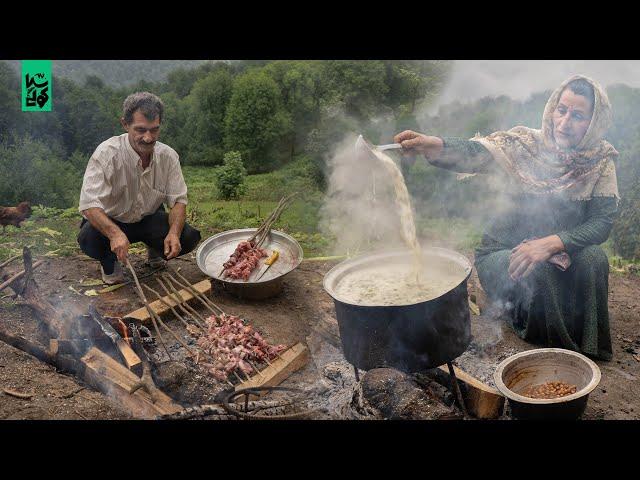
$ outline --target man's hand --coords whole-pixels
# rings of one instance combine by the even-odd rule
[[[540,239],[530,240],[525,243],[521,243],[512,249],[508,271],[511,278],[515,281],[517,281],[528,276],[539,263],[547,261],[552,256],[565,248],[557,234]]]
[[[181,250],[181,246],[178,235],[172,232],[168,232],[170,233],[165,237],[164,244],[164,254],[167,259],[168,260],[175,257],[179,254]]]
[[[111,237],[110,242],[110,247],[112,252],[115,253],[118,259],[121,263],[125,264],[128,257],[128,251],[130,243],[127,237],[124,233],[120,232],[120,234],[117,234]]]

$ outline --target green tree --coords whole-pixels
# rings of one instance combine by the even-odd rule
[[[444,61],[385,61],[386,75],[385,81],[389,88],[384,101],[395,110],[400,106],[411,115],[415,113],[417,106],[428,103],[436,97],[447,78],[452,62]]]
[[[264,67],[264,71],[275,80],[279,88],[284,107],[290,115],[294,126],[291,130],[289,141],[289,160],[293,159],[298,150],[304,149],[308,132],[317,127],[321,117],[321,104],[326,91],[322,81],[322,62],[316,61],[275,61]]]
[[[195,83],[191,93],[187,98],[190,113],[186,123],[185,129],[193,138],[189,153],[190,163],[209,164],[222,164],[224,149],[225,119],[227,108],[231,98],[234,80],[228,67],[220,65]]]
[[[389,90],[389,86],[385,82],[387,76],[384,61],[348,61],[340,60],[323,62],[323,69],[322,76],[327,88],[327,100],[332,104],[340,104],[344,106],[344,110],[347,115],[353,116],[359,120],[368,120],[381,112],[382,102]]]
[[[235,151],[231,151],[224,155],[224,165],[215,170],[216,185],[218,189],[219,197],[226,200],[239,198],[246,191],[245,180],[247,172],[243,164],[241,154]]]
[[[54,108],[64,131],[63,140],[65,148],[68,153],[78,150],[88,155],[92,154],[96,147],[105,140],[123,132],[119,123],[121,111],[116,114],[116,106],[124,100],[123,98],[116,103],[115,95],[105,87],[103,91],[86,88],[77,85],[70,81],[58,81],[56,91],[56,102]]]
[[[252,69],[236,79],[225,119],[225,135],[224,144],[227,149],[241,152],[248,171],[252,173],[268,171],[278,164],[283,150],[284,144],[292,127],[292,122],[289,114],[283,107],[278,87],[274,80],[261,70]]]
[[[10,130],[15,130],[21,120],[20,113],[20,87],[19,78],[9,64],[5,62],[0,62],[0,140],[7,137]]]
[[[187,159],[190,157],[190,150],[194,144],[193,133],[189,131],[185,126],[191,114],[187,99],[181,99],[173,92],[165,92],[161,97],[165,107],[161,128],[160,141],[170,146],[176,150],[180,157],[181,163],[189,163]]]
[[[13,139],[10,145],[0,144],[0,205],[14,205],[22,201],[29,201],[33,204],[41,204],[62,208],[69,208],[77,203],[82,182],[82,173],[70,162],[62,160],[54,151],[45,144],[26,136]]]

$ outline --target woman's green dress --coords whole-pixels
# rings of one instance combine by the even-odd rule
[[[608,238],[617,210],[617,200],[613,197],[595,197],[585,201],[573,201],[558,195],[512,194],[507,208],[492,217],[475,254],[475,265],[481,285],[492,301],[507,309],[512,327],[520,337],[532,343],[575,350],[596,358],[609,360],[612,356],[608,308],[608,281],[609,265],[607,256],[599,245]],[[508,273],[511,249],[526,239],[539,238],[553,234],[559,235],[571,260],[571,266],[564,272],[547,262],[538,265],[530,275],[519,282],[513,282]],[[445,136],[443,151],[439,159],[430,162],[440,167],[460,172],[472,173],[483,170],[492,162],[492,155],[480,143]]]

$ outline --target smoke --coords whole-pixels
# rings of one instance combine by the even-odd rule
[[[640,61],[616,60],[468,60],[454,62],[449,81],[438,98],[429,108],[427,113],[432,114],[441,106],[455,101],[468,102],[484,97],[505,95],[518,100],[524,100],[534,93],[554,88],[567,78],[575,74],[584,74],[599,82],[605,88],[610,85],[621,83],[634,87],[640,86]]]
[[[374,158],[356,155],[356,135],[352,133],[347,135],[336,147],[329,157],[327,164],[329,181],[326,197],[320,213],[320,230],[335,238],[334,253],[341,254],[351,254],[372,249],[401,247],[403,243],[400,233],[400,220],[395,202],[395,193],[382,163]]]

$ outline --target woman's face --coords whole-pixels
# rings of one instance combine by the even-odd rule
[[[553,113],[553,133],[557,146],[563,149],[568,149],[576,147],[581,141],[587,131],[590,124],[593,112],[593,105],[589,99],[581,95],[579,95],[567,88],[561,95],[557,106]]]

